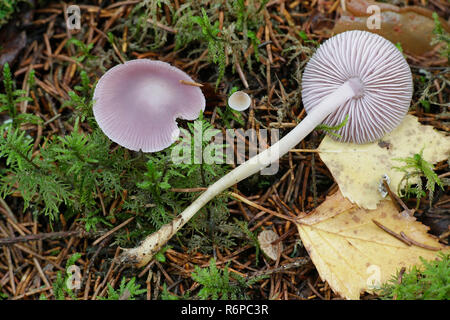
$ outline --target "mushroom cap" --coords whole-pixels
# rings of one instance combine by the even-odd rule
[[[237,111],[243,111],[249,108],[249,107],[251,103],[251,99],[249,95],[243,91],[235,91],[228,99],[228,105],[233,109]]]
[[[411,71],[401,52],[390,42],[379,35],[364,31],[354,30],[341,33],[329,39],[322,44],[307,64],[302,79],[302,100],[307,112],[311,111],[321,100],[349,80],[352,88],[360,88],[355,96],[346,102],[326,118],[323,123],[329,126],[336,126],[343,122],[348,114],[348,123],[335,133],[341,135],[340,141],[359,143],[367,143],[378,139],[395,128],[401,121],[408,111],[413,91],[413,85]]]
[[[135,151],[152,152],[163,150],[172,144],[180,134],[176,119],[180,118],[188,120],[195,120],[199,115],[200,111],[205,109],[205,98],[200,88],[180,83],[180,80],[194,82],[185,72],[164,62],[145,59],[139,59],[120,64],[110,69],[100,78],[95,89],[93,110],[95,118],[100,128],[111,140],[124,147]]]

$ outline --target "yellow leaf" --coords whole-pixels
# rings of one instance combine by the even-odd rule
[[[423,149],[423,158],[430,163],[434,163],[448,159],[450,152],[450,137],[446,137],[444,133],[434,130],[432,126],[423,125],[418,122],[417,118],[411,115],[407,115],[400,125],[390,133],[386,134],[381,140],[373,143],[359,145],[351,143],[340,143],[328,137],[324,138],[318,149],[322,160],[327,166],[338,184],[343,195],[358,206],[368,209],[375,209],[378,202],[383,199],[378,190],[379,185],[383,175],[387,174],[391,181],[390,186],[391,190],[397,193],[398,186],[404,174],[392,167],[401,167],[403,163],[392,159],[411,157]]]
[[[438,242],[434,237],[427,233],[429,228],[407,214],[398,212],[390,200],[383,200],[376,210],[367,210],[356,206],[346,199],[338,191],[312,212],[306,216],[298,219],[297,227],[302,241],[318,271],[321,279],[327,281],[334,292],[348,299],[358,299],[362,291],[373,292],[379,285],[388,281],[403,267],[407,268],[421,263],[419,257],[429,260],[435,259],[439,250],[450,250]],[[408,245],[385,231],[375,224],[373,220],[397,234],[403,233],[409,238],[422,245],[427,246],[436,250],[425,249],[416,245]]]

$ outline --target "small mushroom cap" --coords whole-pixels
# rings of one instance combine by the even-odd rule
[[[395,128],[401,121],[408,111],[413,91],[413,85],[411,71],[401,52],[390,42],[381,36],[365,31],[355,30],[341,33],[329,39],[322,44],[307,64],[302,79],[302,99],[307,112],[311,110],[325,97],[349,80],[353,89],[359,89],[355,96],[340,107],[324,120],[324,125],[335,126],[343,122],[348,114],[348,123],[336,133],[342,136],[339,140],[346,142],[364,143],[371,142],[378,139]]]
[[[180,80],[194,82],[185,72],[164,62],[145,59],[137,59],[116,66],[107,71],[99,80],[94,93],[94,103],[93,112],[98,125],[111,140],[122,146],[135,151],[152,152],[163,150],[172,144],[177,138],[179,134],[176,118],[180,118],[193,121],[205,107],[205,98],[200,88],[180,83]]]
[[[236,91],[229,97],[228,101],[228,105],[233,109],[237,111],[243,111],[247,109],[248,109],[251,104],[251,100],[250,96],[246,93],[242,91]]]

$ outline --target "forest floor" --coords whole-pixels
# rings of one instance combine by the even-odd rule
[[[202,123],[216,129],[280,129],[280,138],[306,116],[301,100],[301,75],[306,63],[319,44],[331,36],[334,25],[342,14],[341,1],[166,0],[154,1],[98,1],[76,1],[81,14],[80,27],[68,31],[66,21],[73,16],[67,4],[54,1],[9,2],[17,8],[0,19],[0,65],[8,63],[13,80],[1,78],[2,103],[14,106],[0,114],[0,124],[12,122],[13,129],[3,134],[15,148],[15,156],[0,151],[0,201],[0,299],[168,299],[172,298],[195,299],[227,293],[231,297],[254,299],[340,299],[319,276],[299,238],[296,225],[269,212],[294,217],[313,210],[339,187],[316,151],[324,133],[316,130],[297,146],[311,151],[290,153],[280,160],[278,173],[271,176],[254,175],[230,189],[238,198],[225,194],[214,200],[177,234],[147,267],[139,268],[121,264],[118,258],[123,248],[131,248],[180,212],[207,186],[235,165],[171,165],[169,151],[147,154],[127,150],[109,141],[97,126],[92,114],[92,95],[97,80],[111,67],[129,60],[146,58],[165,61],[183,70],[202,86],[207,101]],[[446,105],[450,93],[448,59],[435,50],[419,54],[409,52],[402,42],[403,52],[413,72],[415,90],[410,111],[423,124],[433,125],[437,130],[449,132],[449,114]],[[436,190],[431,207],[427,197],[423,198],[414,215],[438,237],[449,233],[449,186]],[[256,236],[265,228],[278,233],[283,250],[275,262],[261,252]],[[245,90],[253,99],[251,108],[243,112],[236,112],[227,107],[227,98],[233,90]],[[450,12],[446,0],[410,0],[408,4],[426,8],[448,21]],[[435,165],[437,175],[448,177],[449,162],[442,162]],[[207,286],[209,280],[221,284],[218,292]],[[410,208],[416,207],[416,198],[403,199]],[[179,126],[191,130],[188,121],[179,120]],[[361,299],[376,299],[376,295],[365,294]],[[74,286],[66,287],[69,275]],[[209,265],[212,260],[220,271]],[[404,6],[405,0],[394,4]]]

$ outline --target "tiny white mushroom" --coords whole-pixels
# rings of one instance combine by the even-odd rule
[[[233,109],[237,111],[243,111],[249,108],[251,104],[251,99],[249,95],[243,91],[236,91],[229,97],[228,101],[228,105]]]

